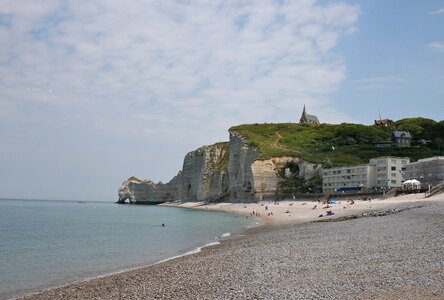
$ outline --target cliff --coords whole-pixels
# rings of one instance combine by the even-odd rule
[[[118,191],[118,199],[117,203],[125,203],[127,199],[131,204],[158,204],[177,198],[180,192],[181,172],[179,172],[171,181],[165,184],[161,183],[155,183],[150,180],[141,180],[133,176],[123,182]]]
[[[323,169],[318,165],[314,165],[299,158],[291,157],[280,157],[264,160],[258,160],[260,153],[259,148],[249,144],[242,136],[235,132],[230,132],[230,141],[202,147],[190,152],[185,156],[182,169],[176,177],[166,184],[154,182],[150,180],[142,180],[132,177],[124,182],[118,192],[119,198],[118,203],[124,203],[128,199],[130,203],[145,204],[155,204],[170,201],[201,201],[212,202],[225,201],[246,202],[257,201],[265,197],[273,197],[276,193],[279,183],[282,179],[279,173],[290,162],[298,165],[299,171],[295,176],[308,179],[319,174]]]
[[[216,201],[226,194],[229,186],[228,181],[227,165],[228,161],[228,143],[219,143],[209,146],[204,146],[188,153],[185,157],[181,174],[179,193],[177,198],[183,201]]]
[[[123,183],[119,191],[119,204],[128,200],[132,203],[158,203],[177,200],[186,201],[205,201],[209,202],[226,201],[249,202],[272,197],[284,193],[303,193],[317,191],[321,185],[323,167],[364,163],[371,158],[381,156],[408,156],[415,160],[439,154],[444,145],[444,121],[437,122],[433,120],[420,118],[398,120],[390,127],[380,127],[357,124],[323,124],[312,126],[291,123],[269,124],[249,124],[232,127],[229,131],[229,141],[201,147],[188,153],[185,157],[182,169],[169,183],[155,183],[150,180],[142,180],[132,177]],[[392,130],[408,130],[414,137],[411,148],[376,148],[378,143],[387,141],[390,137]]]

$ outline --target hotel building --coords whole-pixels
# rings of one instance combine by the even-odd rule
[[[413,162],[407,165],[404,172],[404,179],[407,180],[411,179],[415,179],[425,184],[436,185],[440,183],[444,182],[444,156],[437,156],[418,160],[417,162]]]
[[[398,187],[402,186],[403,177],[402,176],[407,164],[410,162],[410,158],[388,156],[371,159],[369,164],[365,164],[352,166],[347,166],[324,169],[323,174],[323,193],[329,193],[341,191],[355,191],[377,187]]]
[[[375,186],[376,182],[376,168],[374,165],[366,164],[361,165],[349,166],[326,169],[323,172],[323,193],[330,193],[343,190],[343,191],[347,191],[360,190],[364,188],[370,188]]]
[[[370,160],[370,164],[376,166],[376,187],[398,187],[402,186],[403,179],[403,172],[405,171],[406,167],[410,162],[410,158],[406,157],[399,157],[388,156],[384,157],[380,157],[376,158]]]

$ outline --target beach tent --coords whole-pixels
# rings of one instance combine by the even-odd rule
[[[404,185],[407,184],[420,184],[420,183],[419,181],[415,179],[410,179],[412,180],[408,180],[404,181],[403,185],[404,183]]]
[[[404,182],[403,181],[403,186],[404,188],[413,189],[419,189],[421,185],[420,181],[419,181],[415,179],[410,179],[412,180],[408,180]]]

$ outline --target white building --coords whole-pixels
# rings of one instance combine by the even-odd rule
[[[346,166],[327,169],[324,169],[323,176],[323,193],[328,193],[344,191],[354,191],[363,190],[375,187],[398,187],[402,186],[403,178],[403,172],[405,171],[406,165],[410,162],[410,158],[402,157],[394,157],[389,156],[371,159],[369,164],[365,164],[352,166]]]
[[[388,156],[384,157],[380,157],[376,158],[370,160],[370,164],[376,166],[376,187],[398,187],[402,186],[403,179],[403,172],[405,171],[406,167],[410,162],[410,158],[406,157],[397,157]]]
[[[413,162],[407,165],[404,172],[404,180],[410,180],[415,179],[425,184],[436,185],[440,183],[444,182],[444,156],[436,156],[418,160],[417,162]]]
[[[375,186],[376,182],[376,166],[368,164],[363,164],[361,165],[349,166],[332,168],[324,170],[323,175],[323,193],[330,193],[340,191],[354,191],[371,188]]]

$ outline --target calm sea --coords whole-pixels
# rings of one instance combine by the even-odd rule
[[[56,201],[0,200],[0,299],[7,298],[92,277],[150,264],[185,253],[194,251],[200,247],[216,242],[232,234],[240,234],[248,227],[254,226],[255,220],[225,213],[156,206],[119,205],[112,203],[87,202],[83,203]]]

